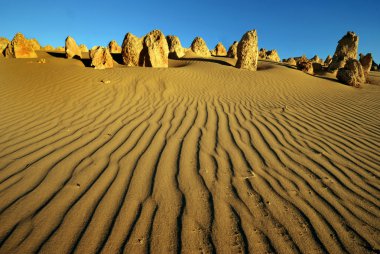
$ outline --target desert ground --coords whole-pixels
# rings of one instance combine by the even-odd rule
[[[37,63],[37,59],[0,59],[0,253],[225,253],[380,253],[380,73],[370,72],[371,83],[355,88],[340,83],[331,75],[309,75],[285,64],[261,61],[256,72],[234,68],[234,59],[219,57],[200,59],[190,56],[180,60],[170,60],[168,68],[145,68],[116,65],[113,69],[97,70],[86,67],[88,60],[65,59],[64,53],[37,51],[38,57],[46,59],[46,64]]]

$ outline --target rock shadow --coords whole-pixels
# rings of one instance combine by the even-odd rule
[[[91,59],[87,58],[81,58],[78,56],[74,56],[73,59],[81,61],[84,65],[86,67],[91,67]],[[61,58],[66,59],[66,53],[64,52],[48,52],[46,53],[53,57],[57,58]]]
[[[174,59],[170,58],[173,60],[177,60],[192,61],[193,61],[210,62],[219,64],[227,66],[231,66],[235,67],[233,65],[227,62],[220,60],[216,59],[200,58],[184,58]]]

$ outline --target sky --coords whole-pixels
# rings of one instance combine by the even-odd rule
[[[259,48],[277,49],[281,58],[286,58],[305,54],[310,58],[317,54],[323,59],[329,54],[333,55],[338,41],[348,31],[354,31],[359,37],[359,53],[372,53],[375,61],[380,63],[380,0],[321,0],[315,1],[293,0],[268,0],[264,1],[248,0],[193,0],[189,1],[173,0],[162,1],[156,0],[116,0],[106,1],[72,0],[59,1],[47,0],[0,0],[2,9],[0,16],[0,37],[11,39],[17,32],[21,32],[28,38],[37,38],[41,45],[64,46],[65,39],[69,34],[80,44],[85,44],[90,48],[96,45],[107,45],[109,41],[114,39],[121,45],[126,32],[130,32],[138,36],[142,36],[155,29],[159,29],[166,35],[178,35],[184,47],[189,47],[195,36],[201,36],[211,50],[218,42],[222,42],[227,49],[234,41],[238,41],[246,31],[257,29],[259,41]]]

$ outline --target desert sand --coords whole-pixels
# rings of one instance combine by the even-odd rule
[[[64,59],[65,53],[37,51],[38,59],[0,59],[0,253],[214,253],[380,253],[380,74],[370,72],[372,83],[355,88],[339,83],[331,76],[312,76],[280,63],[260,61],[256,72],[234,68],[236,59],[221,58],[169,60],[169,68],[144,68],[116,65],[113,69],[97,70],[85,67],[89,60]],[[40,58],[47,59],[45,64],[37,63]]]

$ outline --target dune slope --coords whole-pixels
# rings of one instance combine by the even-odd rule
[[[80,61],[56,58],[40,52],[47,60],[47,64],[37,64],[36,60],[0,59],[0,253],[178,253],[268,253],[376,253],[380,248],[380,188],[380,85],[367,85],[361,89],[348,87],[326,78],[314,77],[281,65],[262,62],[257,72],[236,69],[223,63],[191,60],[172,61],[170,69],[118,68],[102,71],[85,68]]]

